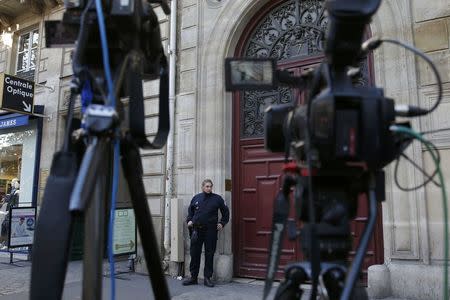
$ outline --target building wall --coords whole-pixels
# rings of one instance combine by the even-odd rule
[[[55,150],[56,144],[55,136],[57,135],[58,121],[58,106],[59,98],[60,72],[61,59],[63,58],[61,49],[51,49],[45,48],[45,41],[43,35],[43,19],[52,19],[61,17],[62,9],[56,9],[42,16],[29,13],[22,14],[13,21],[12,32],[12,44],[0,44],[0,72],[15,74],[16,54],[18,35],[27,31],[33,28],[39,28],[40,35],[38,59],[35,74],[35,82],[39,84],[35,90],[35,105],[45,105],[45,118],[43,126],[42,147],[40,169],[39,199],[43,191],[45,182],[51,162],[52,154]]]

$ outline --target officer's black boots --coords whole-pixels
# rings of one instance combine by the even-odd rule
[[[214,285],[211,280],[210,278],[205,277],[204,280],[204,285],[208,287],[214,287]]]
[[[184,281],[183,280],[183,285],[186,286],[190,285],[194,285],[198,284],[197,278],[195,278],[193,277],[189,278]]]

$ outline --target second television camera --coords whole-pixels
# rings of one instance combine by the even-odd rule
[[[312,72],[308,72],[300,76],[294,76],[283,70],[276,70],[276,60],[271,58],[227,58],[225,66],[227,91],[273,89],[280,85],[306,90],[306,102],[270,106],[266,109],[265,122],[265,146],[269,151],[286,153],[286,162],[290,156],[294,159],[293,163],[285,163],[283,186],[275,200],[271,251],[269,259],[265,293],[266,298],[275,275],[280,254],[282,234],[287,224],[291,188],[295,187],[294,195],[297,218],[305,223],[300,232],[302,248],[309,262],[299,262],[289,265],[285,271],[285,280],[278,289],[275,299],[299,299],[303,293],[299,284],[311,281],[313,285],[311,299],[315,299],[318,285],[324,299],[368,299],[364,289],[354,288],[376,220],[378,201],[384,201],[384,175],[382,168],[398,157],[409,144],[389,128],[397,123],[396,116],[404,116],[404,111],[399,110],[392,99],[385,96],[381,88],[354,85],[352,80],[354,67],[368,53],[362,45],[366,28],[382,0],[338,0],[325,2],[329,20],[327,35],[325,41],[324,61]],[[368,195],[369,205],[369,218],[352,266],[348,267],[349,253],[351,249],[350,221],[356,216],[358,197],[362,193]],[[297,236],[297,230],[291,228],[287,231],[294,240]],[[410,127],[407,121],[401,124]]]

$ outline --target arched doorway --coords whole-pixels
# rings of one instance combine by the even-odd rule
[[[273,200],[280,186],[283,159],[282,155],[267,152],[264,148],[263,131],[264,110],[268,105],[286,103],[299,100],[299,93],[288,88],[281,88],[271,91],[247,91],[233,94],[233,238],[234,270],[235,276],[261,278],[265,277],[272,223]],[[276,0],[269,3],[262,8],[249,23],[239,41],[234,56],[243,57],[276,57],[279,63],[278,67],[298,74],[320,63],[322,58],[324,35],[327,24],[327,19],[324,13],[323,1],[312,0],[304,1],[297,0],[285,1]],[[383,255],[381,215],[366,258],[364,268],[382,262]],[[285,239],[280,260],[279,276],[287,263],[303,259],[298,242],[290,242]],[[365,223],[367,212],[365,201],[360,201],[357,218],[352,224],[352,235],[357,246]],[[363,62],[364,71],[359,84],[367,84],[369,80],[369,62]],[[290,217],[294,217],[293,208]]]

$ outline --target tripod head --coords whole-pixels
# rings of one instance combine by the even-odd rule
[[[109,44],[110,63],[116,68],[131,50],[138,52],[142,57],[141,71],[145,79],[154,79],[159,77],[161,59],[165,56],[162,46],[158,20],[151,3],[159,3],[167,14],[171,12],[166,1],[135,1],[103,0],[103,8],[105,17],[107,36]],[[93,1],[83,0],[65,0],[66,10],[61,21],[46,21],[46,41],[47,47],[59,47],[65,45],[74,45],[76,40],[78,51],[74,57],[74,67],[84,66],[94,72],[102,70],[103,66],[98,58],[101,57],[101,46],[99,42],[99,33],[97,23],[97,16]],[[86,35],[82,31],[87,31]]]
[[[158,19],[152,4],[160,4],[164,12],[168,14],[170,10],[166,0],[131,1],[109,0],[102,0],[103,13],[106,25],[106,37],[109,42],[108,47],[109,61],[114,74],[115,98],[130,97],[128,124],[128,128],[132,137],[141,148],[161,148],[165,145],[169,131],[168,84],[168,72],[167,61],[161,41],[161,37]],[[45,21],[47,47],[60,47],[68,45],[75,45],[72,64],[75,77],[73,81],[76,87],[73,92],[82,95],[82,104],[86,106],[90,104],[107,104],[109,99],[105,99],[107,82],[101,61],[102,53],[102,47],[99,37],[98,17],[94,0],[65,0],[66,10],[61,21]],[[155,138],[152,142],[147,140],[144,123],[144,112],[142,80],[154,80],[160,78],[160,91],[158,131]],[[119,100],[115,107],[119,114],[119,122],[125,119]],[[83,95],[89,95],[88,103],[84,102]],[[85,111],[91,112],[95,110],[81,109]]]

